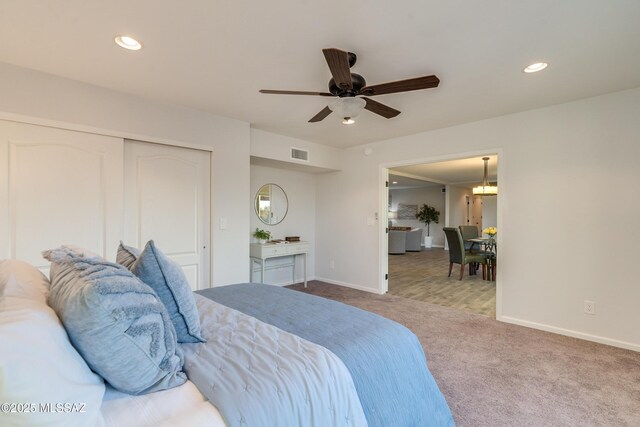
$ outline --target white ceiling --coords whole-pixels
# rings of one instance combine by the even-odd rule
[[[451,184],[470,187],[475,186],[481,183],[483,179],[484,165],[482,156],[471,158],[424,164],[419,164],[399,167],[395,167],[389,170],[390,189],[399,189]],[[498,159],[496,155],[489,155],[488,170],[488,179],[492,182],[497,182],[497,163]],[[398,184],[392,184],[395,180]]]
[[[535,0],[525,1],[489,0],[322,1],[276,0],[267,1],[71,0],[0,0],[0,61],[34,69],[165,102],[174,103],[249,122],[256,128],[337,147],[346,147],[640,86],[640,0]],[[370,84],[432,74],[438,75],[442,81],[438,89],[380,96],[375,99],[403,111],[399,117],[388,120],[364,111],[354,126],[344,126],[332,115],[319,124],[306,122],[326,105],[328,98],[258,94],[260,88],[325,91],[330,74],[320,49],[334,47],[355,52],[359,57],[353,71],[363,75]],[[124,51],[112,42],[117,33],[136,37],[146,46],[139,52]],[[543,60],[550,63],[548,70],[528,76],[520,70],[527,64]]]

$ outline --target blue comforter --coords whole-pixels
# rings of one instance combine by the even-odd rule
[[[328,349],[340,358],[351,374],[368,423],[370,427],[411,426],[445,426],[454,425],[450,409],[428,369],[422,347],[416,336],[404,326],[385,318],[351,306],[319,297],[275,286],[252,284],[238,284],[197,291],[201,295],[263,321]]]

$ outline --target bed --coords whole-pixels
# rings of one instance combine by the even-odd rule
[[[1,425],[210,426],[430,426],[453,425],[450,409],[427,368],[422,348],[415,335],[399,324],[351,306],[280,287],[247,283],[213,288],[184,296],[194,304],[195,317],[183,327],[161,329],[176,319],[163,308],[162,291],[150,291],[129,269],[142,254],[134,249],[122,266],[93,257],[78,249],[67,249],[46,254],[53,263],[51,282],[29,264],[13,260],[0,261],[0,375],[0,401],[10,404],[0,412]],[[167,368],[140,389],[130,385],[137,375],[146,375],[147,365],[154,356],[153,368]],[[117,354],[121,345],[154,350],[141,361],[128,355],[123,359]],[[95,327],[104,310],[108,329],[125,322],[123,329],[104,336],[105,323]],[[99,349],[116,332],[121,340]],[[90,316],[77,322],[78,310],[89,310]],[[160,268],[159,278],[171,278],[171,271]],[[122,291],[125,282],[134,288]],[[101,298],[97,307],[90,299]]]

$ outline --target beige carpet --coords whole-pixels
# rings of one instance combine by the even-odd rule
[[[495,311],[496,299],[495,282],[482,280],[481,270],[474,276],[469,276],[467,266],[462,281],[458,280],[459,276],[460,266],[455,263],[451,277],[448,277],[449,259],[449,253],[440,248],[433,248],[417,252],[408,252],[402,255],[389,255],[388,259],[389,269],[389,294],[432,303],[484,315],[495,319]]]
[[[390,295],[378,295],[320,282],[312,281],[307,289],[295,284],[291,288],[336,300],[382,315],[405,325],[417,335],[423,345],[429,367],[447,400],[458,426],[640,426],[640,353],[620,349],[590,342],[503,323],[483,316]]]

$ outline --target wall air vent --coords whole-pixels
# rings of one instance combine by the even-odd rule
[[[291,159],[306,161],[309,161],[309,153],[308,151],[292,147],[291,148]]]

